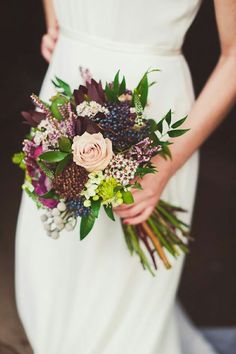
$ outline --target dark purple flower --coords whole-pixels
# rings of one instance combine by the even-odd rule
[[[87,132],[91,134],[94,134],[100,132],[101,130],[99,126],[97,124],[87,117],[85,117],[79,116],[76,121],[75,124],[75,135],[81,135],[85,132]]]
[[[93,79],[92,78],[91,82],[86,82],[86,86],[82,85],[79,86],[79,89],[74,90],[73,94],[75,99],[76,105],[78,105],[86,100],[90,99],[91,100],[96,102],[100,104],[105,104],[106,100],[104,92],[101,81],[97,82]]]
[[[29,111],[22,111],[21,114],[25,120],[24,121],[25,124],[28,124],[32,126],[33,127],[37,127],[40,122],[47,117],[46,116],[44,113],[35,111],[36,110],[31,110]]]

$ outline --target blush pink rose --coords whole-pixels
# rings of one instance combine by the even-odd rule
[[[85,168],[89,172],[101,170],[104,170],[111,160],[113,155],[112,148],[112,143],[110,139],[104,138],[102,133],[90,134],[86,131],[83,135],[74,137],[72,146],[73,156],[73,160],[76,164]]]

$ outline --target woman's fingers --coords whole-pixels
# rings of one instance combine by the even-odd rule
[[[42,47],[41,49],[41,53],[44,59],[48,62],[50,62],[52,54],[52,52],[45,47]]]
[[[58,29],[56,28],[49,28],[48,33],[46,34],[42,37],[41,48],[41,53],[44,58],[47,62],[50,62],[52,54],[54,50],[58,37]]]
[[[141,223],[147,220],[152,213],[154,207],[150,206],[146,208],[145,208],[142,212],[134,217],[126,218],[123,221],[125,224],[136,225]]]
[[[147,195],[146,191],[142,190],[143,191],[137,190],[133,191],[132,192],[134,199],[134,203],[130,204],[123,204],[118,207],[117,206],[114,210],[119,212],[120,211],[127,210],[134,207],[134,206],[147,199],[148,199],[148,195]]]
[[[146,207],[146,203],[144,202],[142,203],[129,205],[131,206],[128,208],[119,208],[117,211],[117,208],[115,209],[114,210],[117,215],[121,218],[126,218],[133,217],[138,214],[142,212],[145,208]]]

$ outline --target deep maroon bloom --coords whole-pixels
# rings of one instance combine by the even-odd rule
[[[37,127],[38,125],[42,120],[46,118],[46,115],[44,113],[35,111],[36,110],[31,110],[27,111],[22,111],[21,114],[22,115],[24,119],[24,123],[32,126],[33,127]]]
[[[96,102],[100,104],[104,104],[106,100],[104,92],[101,81],[97,82],[93,79],[92,78],[91,82],[86,82],[86,86],[82,85],[79,86],[79,89],[74,90],[73,94],[75,99],[76,105],[78,105],[88,99]]]
[[[93,134],[97,133],[101,131],[100,127],[93,121],[90,118],[86,117],[79,116],[76,121],[75,124],[75,135],[81,135],[85,132],[87,132],[91,134]]]

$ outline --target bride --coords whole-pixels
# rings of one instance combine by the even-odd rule
[[[166,161],[156,156],[153,161],[160,172],[155,175],[146,175],[141,182],[144,190],[135,192],[135,202],[130,206],[121,206],[114,211],[128,224],[139,224],[148,218],[161,195],[168,201],[182,206],[189,211],[185,216],[186,223],[191,221],[198,171],[198,149],[223,119],[234,103],[236,95],[235,73],[236,69],[236,0],[214,0],[221,47],[221,54],[214,70],[198,98],[194,100],[193,88],[188,66],[181,52],[184,37],[200,6],[200,0],[152,0],[148,1],[102,0],[44,0],[48,30],[42,41],[42,54],[50,64],[39,95],[46,101],[54,93],[51,81],[55,74],[76,88],[82,81],[79,74],[79,66],[88,68],[97,80],[110,81],[118,69],[126,76],[129,88],[135,87],[141,75],[149,68],[158,68],[162,71],[157,74],[158,84],[150,89],[149,116],[158,119],[171,108],[175,113],[176,119],[189,113],[186,124],[191,130],[176,141],[172,148],[173,161]],[[213,353],[213,349],[206,345],[175,309],[175,298],[184,258],[172,259],[173,268],[167,271],[160,264],[156,278],[141,269],[137,259],[130,256],[124,242],[119,222],[114,223],[102,216],[89,236],[80,243],[78,229],[69,234],[62,234],[60,239],[55,241],[45,236],[37,211],[31,200],[23,195],[18,221],[16,243],[16,295],[19,314],[35,354],[150,354]],[[183,349],[182,338],[185,344]]]

